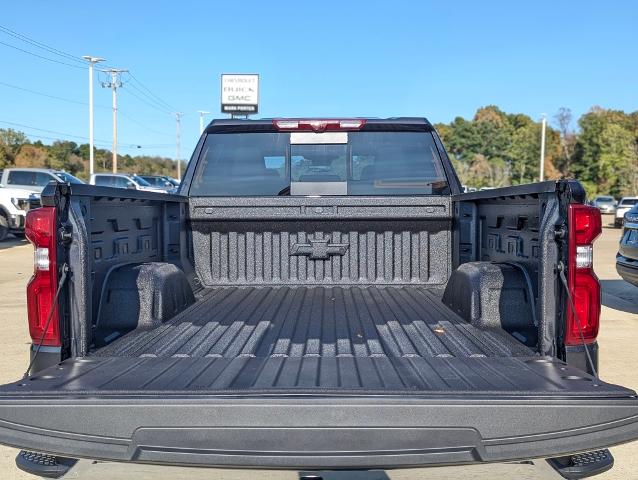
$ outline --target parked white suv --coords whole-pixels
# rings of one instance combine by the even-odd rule
[[[634,205],[638,204],[638,197],[623,197],[619,202],[616,208],[614,224],[616,228],[622,227],[624,222],[624,216]]]
[[[166,190],[155,187],[139,176],[135,174],[123,174],[100,173],[98,174],[93,174],[90,179],[90,184],[100,186],[104,186],[120,188],[125,188],[146,191],[158,192],[163,193],[167,193]]]
[[[4,240],[10,232],[19,237],[24,236],[25,217],[28,210],[34,203],[39,204],[39,194],[23,189],[17,189],[0,186],[0,241]]]

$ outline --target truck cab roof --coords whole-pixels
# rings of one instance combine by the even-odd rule
[[[360,130],[365,131],[389,129],[397,129],[397,127],[404,127],[399,130],[411,130],[428,131],[433,130],[432,124],[424,117],[393,117],[383,118],[361,117],[296,117],[286,118],[283,117],[279,118],[247,119],[233,119],[225,118],[212,120],[204,131],[207,133],[219,133],[244,131],[247,132],[273,132],[278,131],[275,123],[284,121],[295,122],[327,122],[350,121],[359,120],[363,122]]]

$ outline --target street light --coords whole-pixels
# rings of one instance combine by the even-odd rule
[[[541,141],[540,164],[540,169],[539,180],[540,182],[544,181],[544,162],[545,158],[546,128],[546,114],[542,113],[541,130]]]
[[[203,133],[204,129],[204,117],[205,115],[211,113],[207,111],[200,111],[202,110],[198,111],[200,115],[199,123],[200,125],[200,135]]]
[[[81,57],[89,63],[89,142],[90,148],[89,157],[89,173],[91,176],[94,172],[94,124],[93,101],[93,69],[95,64],[106,60],[102,58],[86,55]]]

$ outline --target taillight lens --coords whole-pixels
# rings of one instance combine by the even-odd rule
[[[278,119],[273,121],[273,125],[280,131],[312,131],[316,133],[320,133],[326,131],[354,131],[361,130],[366,123],[366,119]]]
[[[593,271],[593,242],[602,232],[601,214],[597,208],[580,204],[570,204],[568,211],[569,235],[569,255],[568,286],[573,299],[576,312],[585,342],[590,343],[594,342],[598,336],[601,304],[601,291],[598,279]],[[567,319],[564,343],[568,345],[581,345],[582,341],[578,322],[569,302],[567,302]]]
[[[25,229],[25,235],[34,246],[34,272],[27,286],[27,303],[28,317],[30,336],[35,344],[42,340],[41,344],[47,346],[61,346],[60,326],[57,306],[52,305],[57,286],[56,229],[56,211],[54,207],[42,207],[29,211],[26,216]],[[52,317],[46,332],[44,330],[49,313],[54,308]]]

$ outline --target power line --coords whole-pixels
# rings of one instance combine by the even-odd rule
[[[10,48],[12,48],[22,52],[47,61],[67,66],[84,70],[84,67],[80,65],[71,64],[37,54],[13,45],[0,41],[0,44]]]
[[[164,149],[168,148],[172,148],[175,146],[172,144],[152,144],[148,145],[126,144],[119,144],[119,147],[130,149],[153,148]],[[29,133],[25,133],[26,136],[39,139],[44,139],[49,140],[56,141],[69,140],[64,138],[56,137],[52,137],[44,135]],[[95,144],[102,147],[109,147],[111,143],[104,141],[96,141]],[[26,126],[20,128],[24,128],[48,132],[50,131],[27,126]],[[68,137],[79,137],[77,136],[64,133],[54,132],[54,133]],[[0,123],[10,123],[8,122],[4,122],[0,121]]]
[[[132,74],[130,72],[129,75],[133,81],[137,83],[149,94],[162,104],[163,104],[171,111],[175,111],[176,109],[157,95],[154,93],[139,80]]]
[[[67,60],[73,60],[79,64],[77,65],[70,64],[36,54],[32,52],[13,45],[2,42],[0,42],[3,45],[46,60],[77,68],[83,68],[84,62],[80,57],[53,47],[33,39],[23,34],[10,29],[7,27],[0,25],[0,31],[14,38],[46,51],[55,55],[57,55]],[[108,65],[103,65],[108,69]]]
[[[57,96],[21,87],[3,82],[0,81],[0,85],[40,96],[83,106],[88,106],[88,102],[84,102],[67,98]],[[135,118],[118,108],[118,112],[124,117],[141,127],[151,132],[164,136],[169,136],[169,133],[156,130],[135,119]],[[95,107],[106,109],[110,109],[110,106],[97,104]]]
[[[0,120],[0,123],[17,127],[22,128],[58,135],[63,135],[61,136],[83,140],[88,140],[88,137],[81,136],[65,133],[67,132],[62,132],[39,128],[28,125],[2,120]],[[108,144],[110,142],[103,140],[97,140],[96,143]],[[124,145],[137,148],[138,144],[133,144],[129,143]]]
[[[0,24],[0,32],[18,40],[45,51],[50,54],[56,55],[64,59],[64,61],[48,57],[0,40],[0,44],[40,59],[78,69],[84,69],[84,62],[80,57],[48,45]],[[163,113],[171,115],[175,109],[167,102],[157,95],[133,75],[127,72],[133,83],[129,85],[142,96],[130,91],[129,93],[143,103]],[[80,105],[88,105],[88,103],[48,94],[3,82],[0,82],[2,86],[57,100]],[[82,139],[87,139],[85,137],[57,132],[4,121],[3,123],[66,136]],[[127,118],[143,128],[160,135],[167,135],[146,126],[129,115],[122,114]],[[116,148],[114,143],[113,151],[116,156]],[[105,106],[98,105],[99,108],[109,108]],[[138,88],[135,83],[139,84]],[[74,64],[69,62],[77,62]]]
[[[24,91],[29,93],[62,101],[85,106],[89,103],[76,100],[66,98],[48,94],[41,92],[10,84],[0,81],[0,85],[18,90]],[[97,107],[106,108],[111,108],[105,105],[96,105]]]
[[[136,94],[131,90],[124,90],[126,93],[131,95],[136,98],[143,103],[144,103],[148,106],[157,110],[165,114],[172,115],[172,112],[169,111],[165,109],[161,108],[155,104],[149,102],[142,97]]]
[[[151,132],[158,134],[159,135],[166,136],[170,135],[168,133],[159,131],[145,125],[121,110],[122,109],[118,109],[118,113],[129,120],[148,131]]]
[[[47,45],[41,42],[35,40],[25,35],[10,29],[0,24],[0,30],[6,34],[37,47],[54,54],[62,57],[82,63],[79,57],[55,48]]]
[[[66,136],[67,137],[75,138],[84,140],[88,140],[88,137],[80,136],[75,135],[62,132],[39,128],[28,125],[23,124],[4,120],[0,120],[0,124],[1,123],[22,128],[25,128],[43,132]],[[100,142],[106,142],[101,140],[100,140]]]
[[[31,51],[23,49],[14,45],[2,42],[0,44],[20,51],[27,54],[49,61],[80,69],[84,68],[84,60],[78,56],[69,53],[33,39],[28,36],[13,30],[0,24],[0,31],[14,38],[46,51],[50,53],[61,57],[68,61],[72,60],[78,63],[77,65],[72,64],[40,55]],[[130,85],[149,100],[170,113],[176,110],[175,108],[151,90],[134,75],[130,72],[126,72],[133,82],[138,84],[141,89],[134,85]],[[111,67],[105,66],[107,69]]]
[[[149,102],[155,105],[161,110],[165,110],[169,107],[167,107],[163,104],[159,102],[149,95],[142,90],[133,83],[127,81],[127,85],[135,90],[140,94],[144,96]]]

